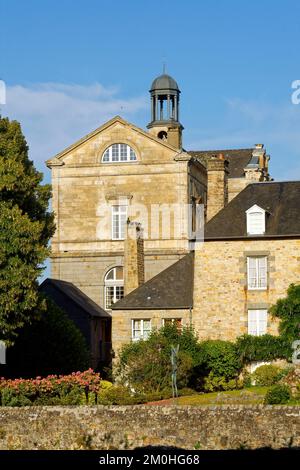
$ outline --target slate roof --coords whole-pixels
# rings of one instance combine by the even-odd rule
[[[193,302],[193,272],[194,258],[193,253],[189,253],[169,267],[154,277],[138,288],[133,291],[113,305],[112,310],[143,309],[181,309],[191,307]]]
[[[69,282],[60,280],[47,278],[39,287],[41,291],[47,294],[56,302],[55,297],[55,290],[59,291],[67,297],[70,301],[75,303],[86,312],[89,316],[96,317],[107,318],[111,318],[110,314],[103,309],[73,284]],[[63,308],[60,300],[56,303]]]
[[[229,178],[237,178],[244,177],[244,169],[252,159],[253,148],[249,148],[247,149],[236,149],[226,150],[194,151],[186,151],[195,158],[197,158],[206,168],[207,164],[207,161],[212,157],[221,153],[223,154],[225,158],[229,163]]]
[[[293,236],[300,236],[300,181],[293,181],[291,182],[263,182],[250,184],[242,191],[222,210],[211,219],[207,224],[205,228],[205,240],[215,239],[246,238],[288,237]],[[256,204],[267,211],[266,220],[266,231],[264,235],[247,235],[245,211],[254,205]]]

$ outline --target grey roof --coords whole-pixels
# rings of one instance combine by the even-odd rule
[[[153,80],[150,91],[161,90],[174,90],[179,91],[179,88],[177,82],[170,76],[166,74],[163,74]]]
[[[192,307],[193,302],[193,271],[194,257],[193,253],[189,253],[172,265],[157,275],[116,303],[112,307],[113,310],[142,309],[180,309]]]
[[[207,151],[201,150],[194,150],[188,151],[189,154],[196,158],[205,166],[207,165],[207,161],[214,156],[222,153],[226,159],[229,163],[228,170],[229,168],[229,178],[238,178],[244,176],[244,170],[251,161],[252,157],[253,148],[247,148],[245,149],[235,149],[211,150]]]
[[[254,236],[247,235],[246,220],[246,216],[245,211],[256,204],[267,212],[266,219],[266,231],[264,235],[255,235],[256,238],[269,238],[300,236],[300,181],[294,181],[290,182],[263,182],[250,184],[242,191],[223,209],[208,222],[205,228],[205,240],[215,239],[246,238],[253,238]]]
[[[47,278],[40,286],[39,289],[47,294],[51,292],[51,298],[55,301],[55,296],[53,288],[57,290],[66,296],[80,307],[90,316],[94,317],[111,318],[110,314],[103,309],[85,294],[77,287],[73,284],[69,282],[60,280]]]

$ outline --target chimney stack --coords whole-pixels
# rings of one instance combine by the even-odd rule
[[[209,159],[207,163],[207,222],[222,209],[227,205],[228,201],[228,162],[222,153],[217,156],[215,156]]]
[[[137,222],[131,222],[129,218],[127,221],[127,226],[126,237],[124,241],[124,295],[126,295],[144,283],[144,245],[143,230],[141,224]]]

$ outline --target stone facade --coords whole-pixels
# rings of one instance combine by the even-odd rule
[[[115,355],[117,355],[121,347],[125,344],[131,341],[132,335],[132,324],[133,320],[151,320],[151,329],[159,329],[164,325],[164,321],[170,319],[176,319],[181,320],[182,326],[189,326],[191,319],[191,311],[188,309],[142,309],[138,310],[112,310],[112,342]]]
[[[162,233],[162,227],[157,231],[156,217],[166,208],[176,211],[181,205],[190,202],[192,192],[206,201],[206,172],[204,167],[189,156],[165,142],[117,117],[98,129],[47,162],[52,171],[53,201],[52,203],[56,218],[56,231],[52,241],[52,253],[51,257],[52,277],[72,282],[101,306],[104,306],[104,276],[111,267],[124,265],[124,240],[112,240],[111,206],[120,203],[128,206],[128,210],[143,226],[145,237],[144,247],[145,259],[145,280],[149,279],[176,261],[188,251],[187,213],[171,215],[173,222],[169,233]],[[119,142],[127,144],[134,150],[137,157],[136,162],[102,163],[102,155],[109,146]],[[156,213],[150,219],[151,210]]]
[[[158,446],[166,448],[211,450],[273,448],[300,448],[300,406],[244,406],[240,405],[206,406],[140,406],[131,406],[31,407],[12,408],[0,407],[0,450],[127,450],[149,446]],[[144,454],[151,453],[151,449],[142,449]]]
[[[228,162],[224,158],[222,154],[218,155],[220,156],[210,159],[207,163],[207,184],[208,188],[207,201],[207,221],[208,221],[228,204]]]
[[[299,283],[300,275],[300,239],[287,239],[237,240],[207,241],[195,251],[194,295],[193,318],[193,323],[200,337],[204,338],[234,340],[238,336],[248,332],[248,310],[255,309],[267,309],[280,298],[286,296],[286,291],[291,283]],[[268,286],[266,290],[247,290],[247,256],[267,256],[268,268]],[[277,334],[277,322],[269,317],[268,322],[268,333]]]
[[[127,233],[124,242],[124,295],[126,295],[141,285],[145,282],[144,267],[144,240],[143,229],[139,223],[131,222],[128,218],[127,225]]]

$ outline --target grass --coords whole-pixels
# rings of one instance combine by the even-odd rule
[[[195,406],[208,405],[231,404],[262,404],[266,393],[269,387],[252,387],[247,389],[219,392],[206,393],[200,394],[196,394],[188,396],[183,396],[178,398],[174,400],[174,404],[179,405],[190,405]]]

